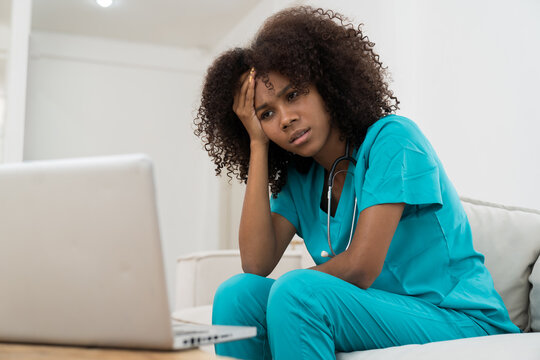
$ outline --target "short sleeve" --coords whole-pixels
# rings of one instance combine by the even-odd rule
[[[271,194],[270,199],[270,204],[271,212],[279,214],[286,218],[295,228],[300,237],[299,220],[296,207],[293,199],[291,193],[290,182],[288,181],[277,195],[277,198],[274,198]]]
[[[361,195],[359,207],[359,211],[375,205],[387,203],[405,203],[409,205],[417,205],[419,209],[434,205],[438,210],[442,205],[442,197],[438,162],[435,154],[427,139],[414,124],[396,122],[392,122],[385,125],[379,132],[374,140],[367,159],[367,167],[364,180],[360,191]]]

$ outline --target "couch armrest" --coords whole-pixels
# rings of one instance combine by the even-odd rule
[[[540,332],[540,256],[536,261],[534,265],[530,276],[529,277],[529,281],[532,287],[531,289],[529,301],[530,301],[529,309],[530,313],[530,325],[531,331]]]
[[[177,258],[176,275],[176,296],[175,311],[185,308],[212,304],[215,292],[221,283],[234,275],[242,272],[240,256],[239,250],[219,250],[215,251],[198,252]],[[279,263],[269,277],[276,278],[291,270],[301,268],[303,264],[302,259],[302,253],[301,249],[287,249]]]

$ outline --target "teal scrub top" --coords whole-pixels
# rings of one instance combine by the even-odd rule
[[[360,212],[374,205],[388,203],[405,203],[405,208],[392,240],[381,272],[371,287],[397,294],[419,297],[440,307],[458,310],[507,332],[520,332],[519,328],[511,322],[506,308],[501,298],[494,288],[493,280],[484,264],[484,256],[474,250],[470,225],[458,195],[430,143],[413,121],[401,116],[390,115],[380,119],[369,127],[365,139],[359,149],[355,149],[353,156],[357,161],[356,167],[351,162],[335,215],[330,221],[332,245],[336,254],[345,251],[351,228],[355,194],[357,199],[357,209],[354,221],[355,227]],[[298,235],[304,239],[307,249],[317,265],[329,260],[321,256],[321,250],[330,253],[327,238],[327,213],[320,208],[324,182],[324,168],[314,161],[309,171],[305,175],[289,166],[287,182],[275,199],[270,197],[271,211],[284,216],[295,228]]]

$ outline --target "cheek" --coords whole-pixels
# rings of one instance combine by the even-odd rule
[[[269,123],[270,122],[265,121],[261,121],[260,123],[263,131],[269,138],[272,138],[273,133],[272,128]]]
[[[272,124],[272,121],[261,121],[260,123],[263,131],[270,140],[276,143],[278,143],[279,142],[278,131],[276,131],[276,127]]]

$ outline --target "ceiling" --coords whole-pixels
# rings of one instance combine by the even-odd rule
[[[180,47],[197,47],[210,50],[251,10],[264,0],[195,0],[114,0],[113,5],[108,8],[102,8],[96,4],[95,0],[33,0],[32,29],[37,30],[59,32],[90,36],[94,36]],[[9,0],[0,0],[0,22],[9,23]]]

